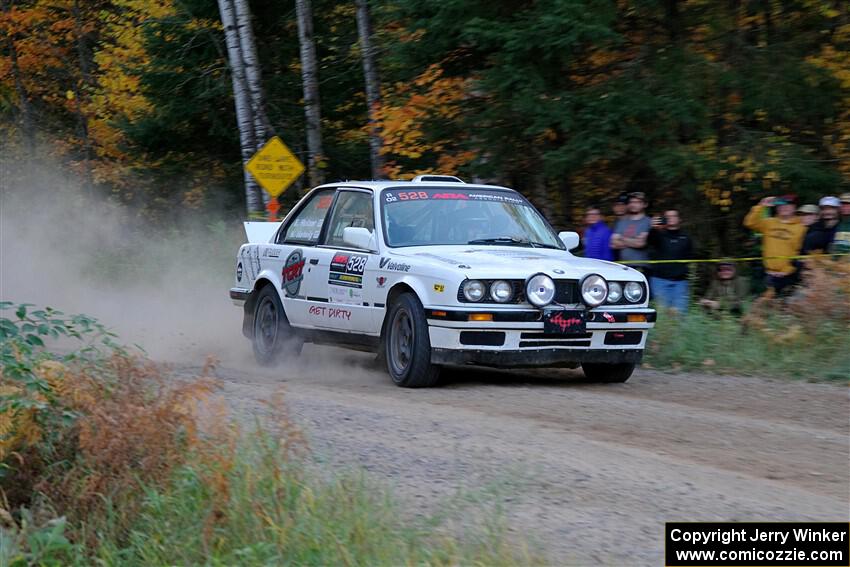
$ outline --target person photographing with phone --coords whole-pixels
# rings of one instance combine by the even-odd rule
[[[681,228],[681,221],[679,211],[675,209],[668,209],[661,215],[652,218],[648,242],[651,248],[651,258],[656,261],[671,260],[689,260],[693,258],[693,248],[691,239]],[[658,304],[675,309],[681,313],[687,312],[689,303],[688,264],[684,262],[664,263],[652,264],[650,279],[650,288],[651,294]]]
[[[744,219],[744,226],[763,235],[763,262],[766,273],[766,284],[778,295],[799,282],[798,264],[786,257],[800,255],[807,229],[795,215],[796,209],[793,198],[789,196],[777,197],[764,197],[757,205],[753,206]],[[765,216],[765,212],[771,208],[774,212],[774,216]]]

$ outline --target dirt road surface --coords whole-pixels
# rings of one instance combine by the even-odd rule
[[[264,411],[264,402],[283,386],[292,416],[306,431],[314,454],[323,467],[365,469],[369,475],[391,486],[410,514],[431,514],[462,500],[485,496],[498,502],[512,533],[521,535],[554,564],[662,564],[664,521],[848,520],[850,496],[850,410],[847,386],[737,377],[638,371],[626,385],[586,384],[578,371],[501,371],[466,369],[451,370],[444,388],[408,391],[394,386],[368,355],[309,345],[298,362],[273,370],[256,368],[245,355],[244,364],[225,363],[217,371],[225,392],[238,413],[247,417]]]

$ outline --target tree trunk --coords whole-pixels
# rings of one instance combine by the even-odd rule
[[[298,27],[305,112],[305,116],[308,152],[308,169],[311,185],[318,185],[324,182],[324,174],[321,167],[323,157],[320,104],[318,83],[317,64],[317,59],[313,35],[312,12],[309,0],[296,0],[296,15]]]
[[[218,4],[224,31],[231,74],[238,128],[239,129],[246,199],[246,210],[249,216],[253,213],[262,213],[262,200],[259,187],[253,178],[243,167],[256,151],[257,147],[254,128],[254,118],[244,70],[243,61],[235,16],[235,11],[231,0],[218,0]]]
[[[21,129],[27,152],[27,162],[34,156],[35,148],[35,130],[32,109],[27,91],[22,78],[17,56],[17,51],[14,39],[11,34],[6,37],[10,58],[10,65],[18,103],[18,110],[20,119]],[[10,11],[10,5],[8,0],[1,0],[0,7],[5,14]]]
[[[254,121],[255,140],[258,149],[264,144],[273,130],[266,114],[259,61],[256,50],[256,41],[253,32],[250,9],[247,0],[232,0],[234,5],[238,38],[239,37],[244,73],[247,83],[247,89],[249,94]]]
[[[374,47],[372,43],[372,34],[368,0],[355,0],[356,6],[356,15],[361,54],[365,80],[366,96],[368,107],[369,142],[372,177],[376,179],[384,179],[385,158],[381,153],[382,143],[381,133],[377,123],[376,113],[380,103],[380,85],[379,72],[375,58]]]
[[[79,81],[74,80],[72,73],[72,80],[75,84],[74,92],[75,98],[75,111],[78,123],[78,134],[83,143],[83,166],[85,190],[91,195],[94,189],[91,166],[94,155],[92,144],[89,134],[88,119],[83,107],[84,100],[88,93],[88,88],[92,86],[91,53],[86,43],[79,0],[74,0],[72,7],[72,13],[74,21],[74,30],[80,75]]]

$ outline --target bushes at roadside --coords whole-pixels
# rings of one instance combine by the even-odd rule
[[[660,313],[655,329],[649,333],[645,362],[649,367],[708,371],[727,374],[789,377],[806,379],[850,381],[850,285],[850,262],[812,259],[805,276],[805,285],[791,297],[781,300],[768,295],[761,297],[749,306],[745,317],[713,316],[693,306],[686,316],[667,311]]]
[[[175,379],[154,364],[131,355],[114,345],[112,335],[91,318],[4,304],[0,305],[0,556],[0,565],[157,565],[194,564],[403,565],[512,564],[533,562],[529,556],[510,548],[498,529],[471,531],[462,539],[441,535],[424,522],[410,524],[382,491],[357,477],[317,478],[309,472],[302,435],[287,419],[282,401],[272,406],[278,410],[251,434],[240,432],[215,391],[210,362],[196,379]],[[62,356],[44,347],[50,339],[65,339]]]

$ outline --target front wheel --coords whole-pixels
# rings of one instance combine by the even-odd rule
[[[301,345],[299,339],[293,336],[292,330],[285,315],[279,296],[272,286],[265,286],[259,293],[255,304],[252,346],[256,361],[263,366],[272,366],[285,356],[297,356],[300,352]]]
[[[387,369],[395,384],[402,387],[430,387],[435,385],[439,379],[440,367],[432,364],[430,360],[431,349],[427,323],[422,306],[416,297],[410,293],[404,293],[397,298],[390,308],[383,344]]]
[[[624,383],[631,377],[636,365],[633,363],[583,363],[582,368],[586,377],[591,381],[595,382],[612,383]]]

